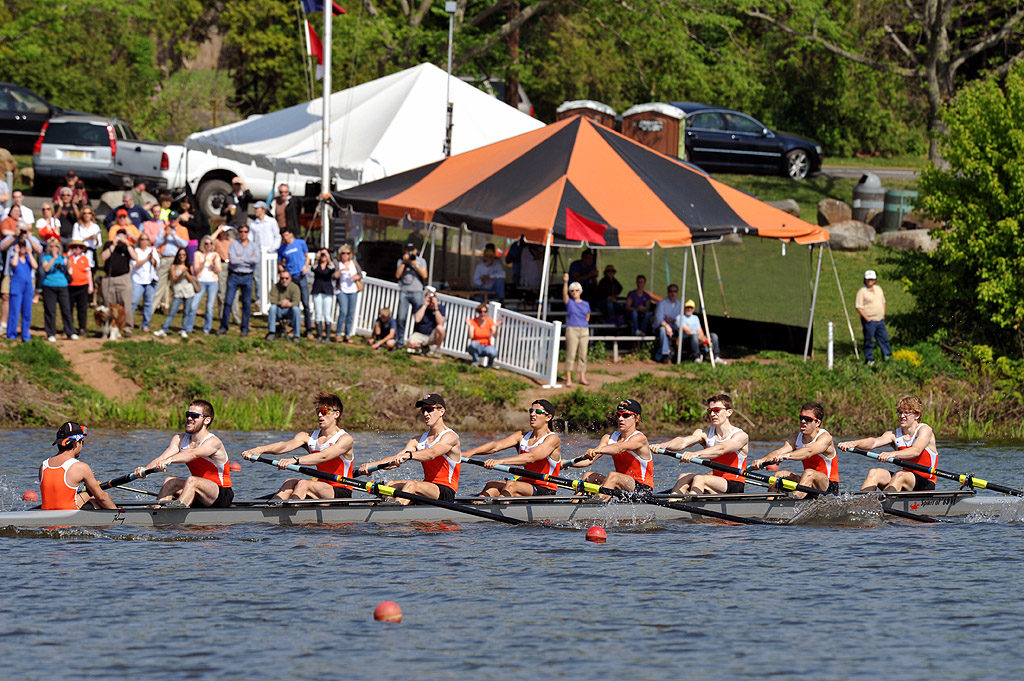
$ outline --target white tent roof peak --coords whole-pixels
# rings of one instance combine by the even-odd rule
[[[331,172],[343,189],[442,159],[445,136],[447,73],[429,62],[331,94]],[[322,141],[320,115],[323,106],[320,98],[281,110],[191,135],[185,141],[186,148],[204,151],[274,171],[319,176]],[[542,123],[453,76],[450,83],[453,108],[452,154],[457,154],[543,127]]]

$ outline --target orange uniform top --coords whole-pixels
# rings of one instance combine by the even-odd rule
[[[46,510],[74,510],[78,509],[77,498],[77,486],[70,485],[67,481],[67,475],[73,465],[78,461],[71,457],[60,466],[51,466],[48,459],[44,460],[41,465],[40,483],[41,493],[41,509]]]
[[[228,488],[232,487],[228,457],[218,452],[212,457],[201,457],[185,462],[191,475],[209,480],[215,483],[219,486]],[[189,448],[190,434],[184,433],[179,444],[179,452]],[[197,447],[201,446],[206,440],[214,435],[208,434],[206,438],[198,443]]]
[[[838,462],[838,456],[836,455],[829,457],[822,455],[815,455],[802,461],[804,470],[811,469],[815,470],[827,476],[829,481],[839,483]],[[798,433],[794,448],[797,449],[807,446],[803,443],[802,433]],[[814,442],[823,434],[828,434],[824,429],[820,429],[808,445]]]
[[[927,447],[915,458],[908,461],[929,468],[935,468],[937,465],[937,450]],[[895,445],[897,450],[902,450],[910,448],[914,443],[918,433],[922,424],[918,424],[918,427],[913,434],[908,438],[898,426],[895,432]],[[916,471],[911,472],[934,483],[937,481],[937,476],[931,473],[927,474]]]
[[[527,464],[522,467],[527,470],[539,474],[544,475],[559,476],[561,465],[561,460],[554,460],[550,456]],[[519,447],[520,454],[525,454],[539,445],[548,437],[555,434],[550,432],[532,445],[528,445],[529,438],[533,436],[533,430],[522,437]],[[537,480],[523,480],[535,486],[555,490],[557,489],[557,485],[549,482]]]
[[[461,457],[457,461],[446,455],[442,455],[430,460],[421,462],[423,467],[424,475],[423,481],[445,486],[457,492],[461,467]],[[418,441],[417,450],[423,450],[436,444],[447,433],[455,431],[448,428],[443,431],[432,441],[428,441],[429,432],[423,433]]]
[[[88,285],[89,281],[88,276],[91,267],[88,256],[84,253],[77,256],[70,254],[67,257],[68,262],[67,271],[71,278],[69,285],[74,286],[83,286]]]
[[[315,464],[316,468],[322,472],[345,477],[352,477],[352,472],[354,461],[340,456],[333,459]],[[307,450],[311,453],[315,453],[325,450],[336,443],[346,432],[343,428],[334,435],[321,444],[318,442],[320,435],[319,429],[310,435],[310,437],[306,445]],[[352,486],[332,481],[323,481],[334,487],[351,490]]]
[[[726,452],[710,460],[720,464],[727,465],[741,470],[746,467],[747,454],[737,451]],[[728,438],[719,438],[714,425],[712,425],[707,432],[707,447],[711,447]],[[711,475],[722,477],[727,480],[745,483],[745,477],[737,474],[713,470]],[[730,435],[730,437],[738,432],[744,432],[736,427]]]
[[[612,455],[614,468],[617,472],[628,475],[637,482],[652,488],[654,484],[653,475],[653,459],[643,459],[631,449]],[[618,442],[622,431],[615,431],[610,435],[609,442]],[[641,432],[635,431],[626,440],[630,439]]]

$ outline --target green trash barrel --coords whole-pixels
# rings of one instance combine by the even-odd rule
[[[887,232],[899,230],[905,217],[915,206],[918,195],[918,191],[908,190],[886,190],[885,197],[883,231]]]

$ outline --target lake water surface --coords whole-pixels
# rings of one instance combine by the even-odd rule
[[[857,527],[769,527],[665,522],[610,528],[606,545],[587,544],[582,527],[505,526],[494,523],[423,525],[292,527],[249,525],[214,528],[0,531],[4,585],[0,603],[0,678],[11,679],[435,679],[615,678],[620,679],[1024,679],[1022,634],[1024,523],[1000,521],[929,525],[900,521]],[[1,433],[0,503],[5,511],[26,508],[20,492],[36,487],[35,469],[52,450],[52,430]],[[169,433],[90,433],[84,458],[104,480],[145,463],[166,445]],[[1024,481],[1020,448],[942,442],[940,468],[966,471],[1019,488]],[[284,475],[268,466],[247,464],[234,477],[237,498],[248,499],[276,489]],[[366,461],[400,449],[404,436],[356,433],[357,459]],[[220,433],[231,453],[281,438],[281,433]],[[854,454],[841,456],[844,486],[857,487],[872,462]],[[405,612],[402,624],[374,623],[372,609],[382,600],[396,600]],[[658,489],[693,468],[660,456],[655,468]],[[466,466],[462,491],[473,492],[493,473]],[[592,441],[575,436],[563,450],[572,456]],[[464,449],[485,438],[463,434]],[[772,446],[755,442],[752,453],[766,453]],[[136,483],[156,490],[158,479]],[[134,494],[114,492],[116,499],[134,499]]]

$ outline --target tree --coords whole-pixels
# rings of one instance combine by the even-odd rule
[[[961,89],[955,102],[940,113],[949,131],[940,138],[942,154],[950,168],[931,167],[921,177],[919,211],[946,224],[935,232],[940,244],[935,253],[910,255],[905,262],[905,281],[916,299],[915,317],[921,324],[940,330],[947,340],[980,342],[1024,356],[1024,276],[1024,145],[1024,64],[1011,68],[1002,87],[995,74]]]
[[[861,20],[852,25],[842,18],[850,4],[833,0],[731,0],[733,6],[746,15],[791,37],[820,47],[853,62],[899,75],[916,84],[925,94],[928,104],[930,141],[929,156],[933,163],[939,163],[938,140],[942,132],[940,110],[966,80],[990,70],[1002,77],[1024,54],[1024,10],[1016,0],[988,0],[981,2],[946,0],[908,0],[898,3],[887,0],[863,0],[854,6]]]

